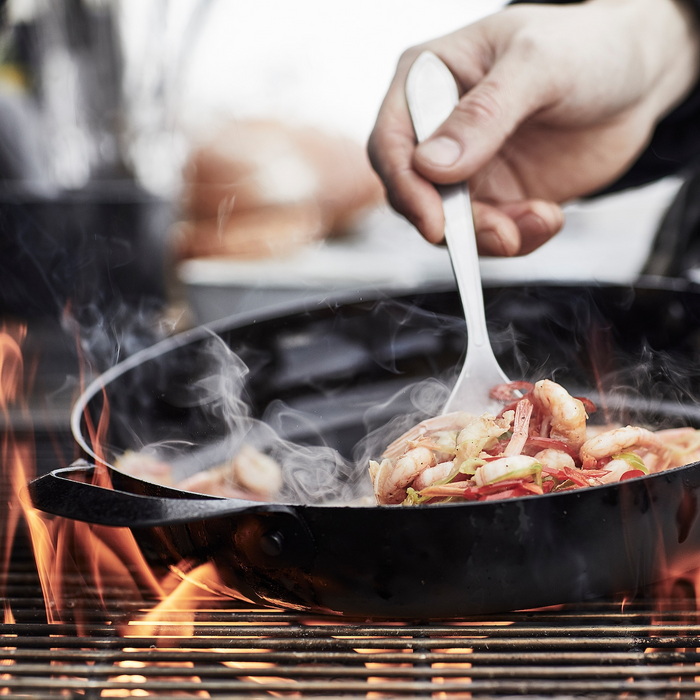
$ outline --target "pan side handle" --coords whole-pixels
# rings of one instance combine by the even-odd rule
[[[69,467],[55,470],[30,482],[26,488],[31,504],[37,509],[51,514],[95,524],[119,527],[139,528],[182,524],[215,518],[248,514],[285,515],[300,520],[293,507],[238,499],[227,499],[195,494],[177,498],[146,496],[115,489],[109,489],[89,483],[96,470],[105,468],[79,462]]]
[[[274,569],[311,566],[316,555],[316,545],[313,535],[296,507],[292,506],[177,492],[179,497],[141,495],[117,489],[110,489],[88,483],[98,469],[107,470],[105,466],[95,466],[83,462],[57,470],[30,482],[21,494],[22,499],[29,498],[34,508],[56,515],[99,525],[134,528],[186,526],[191,523],[202,523],[193,530],[204,534],[204,540],[208,542],[208,535],[223,531],[232,535],[231,544],[246,562],[262,569]]]

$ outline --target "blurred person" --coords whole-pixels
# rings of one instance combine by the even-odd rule
[[[417,227],[426,239],[437,244],[444,238],[444,221],[440,197],[433,185],[469,181],[479,253],[486,255],[509,256],[527,254],[551,238],[564,224],[560,203],[581,196],[611,192],[639,185],[678,171],[700,157],[700,0],[590,0],[570,3],[553,1],[546,4],[517,4],[448,35],[407,50],[401,58],[367,146],[372,164],[383,180],[391,205]],[[461,92],[460,104],[430,138],[417,146],[404,94],[405,78],[415,58],[426,48],[438,55],[453,72]]]

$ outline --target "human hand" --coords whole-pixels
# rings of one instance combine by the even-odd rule
[[[469,180],[479,253],[505,256],[529,253],[552,237],[564,223],[559,203],[597,190],[614,181],[627,170],[645,148],[658,121],[683,99],[698,77],[700,43],[694,17],[680,0],[590,0],[569,5],[515,5],[454,33],[408,50],[401,58],[369,141],[369,158],[385,184],[391,205],[414,224],[429,242],[440,242],[445,234],[441,200],[433,184],[448,184]],[[406,75],[415,58],[426,48],[438,55],[454,73],[462,95],[458,107],[430,138],[417,147],[404,93]]]

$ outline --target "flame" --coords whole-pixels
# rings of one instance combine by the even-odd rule
[[[21,511],[16,496],[18,484],[25,478],[25,465],[31,457],[29,449],[33,443],[19,443],[11,430],[5,429],[0,446],[2,458],[2,484],[5,490],[13,494],[8,505],[7,516],[0,525],[2,529],[2,589],[0,593],[5,597],[5,589],[13,542]],[[22,403],[23,393],[22,389],[23,363],[21,344],[26,334],[26,326],[18,326],[9,327],[4,323],[0,332],[0,409],[6,426],[10,426],[12,409],[15,403]]]
[[[0,445],[2,452],[1,478],[6,489],[11,495],[6,517],[0,522],[1,561],[0,594],[5,600],[4,619],[6,624],[13,624],[15,619],[6,595],[11,553],[19,521],[22,516],[27,524],[44,600],[47,619],[50,623],[75,622],[78,635],[86,635],[89,618],[86,611],[103,610],[108,625],[110,594],[144,607],[154,598],[163,600],[151,615],[166,615],[175,608],[179,597],[185,597],[191,590],[176,587],[171,596],[165,597],[164,588],[145,560],[130,530],[123,528],[110,528],[46,515],[36,510],[19,493],[35,475],[34,435],[20,440],[11,429],[12,412],[20,411],[28,421],[29,411],[25,400],[36,363],[30,363],[32,371],[25,387],[25,367],[21,347],[26,334],[26,325],[5,326],[0,329],[0,408],[6,427]],[[152,694],[140,687],[147,682],[147,677],[137,673],[123,673],[146,665],[136,660],[117,663],[119,672],[111,680],[135,685],[133,689],[104,690],[101,697],[140,697]],[[97,426],[88,421],[88,428],[98,456],[108,427],[109,411],[106,399]],[[111,489],[111,484],[97,471],[96,484]],[[198,682],[197,677],[183,673],[172,680]],[[168,668],[179,667],[190,669],[192,661],[183,661],[181,665],[168,663]],[[185,695],[210,698],[206,690]],[[182,635],[192,635],[192,626],[179,630]],[[6,658],[0,665],[9,666],[16,662]],[[0,680],[12,678],[9,674],[0,674]],[[168,588],[171,584],[169,575],[163,583]],[[11,692],[9,688],[1,688],[0,694]],[[214,572],[208,571],[203,574],[211,578]],[[158,630],[150,628],[149,633],[157,634]],[[164,682],[169,677],[158,677]]]
[[[20,440],[10,428],[14,412],[20,412],[29,423],[29,412],[25,397],[31,384],[36,362],[29,362],[33,369],[27,380],[21,346],[27,334],[26,325],[18,324],[11,326],[5,323],[0,330],[0,409],[6,426],[0,446],[2,453],[2,481],[11,495],[6,517],[1,523],[2,559],[1,593],[4,597],[11,552],[19,520],[23,516],[28,526],[49,622],[61,621],[65,615],[71,620],[81,623],[80,605],[76,608],[72,593],[69,601],[65,586],[66,578],[82,578],[83,602],[96,598],[105,607],[104,592],[108,589],[106,579],[119,580],[121,589],[133,599],[144,589],[156,595],[160,592],[157,581],[143,559],[130,531],[89,525],[59,518],[50,518],[36,510],[19,494],[36,472],[33,434]],[[97,435],[106,428],[101,418]],[[6,607],[6,619],[12,612]]]
[[[169,643],[165,640],[175,640],[183,637],[188,638],[194,636],[195,618],[197,611],[197,606],[193,604],[206,582],[219,581],[218,573],[213,563],[206,563],[197,568],[185,578],[181,580],[177,586],[140,620],[130,620],[127,627],[124,631],[124,636],[149,637],[157,637],[159,646],[176,646],[176,643]]]
[[[79,634],[85,634],[90,620],[84,611],[102,609],[109,624],[110,597],[116,588],[120,599],[135,602],[131,619],[119,621],[118,631],[126,638],[150,638],[157,647],[178,648],[184,640],[202,636],[201,627],[213,623],[199,621],[212,597],[202,598],[202,590],[218,598],[225,585],[212,561],[192,568],[185,562],[169,573],[155,571],[147,564],[130,529],[98,526],[44,515],[19,498],[19,492],[34,473],[34,447],[32,439],[20,440],[7,430],[2,437],[2,477],[13,486],[14,493],[2,526],[2,592],[5,601],[6,575],[9,569],[11,545],[21,516],[28,523],[49,622],[75,622]],[[26,411],[25,398],[31,379],[24,379],[25,363],[20,349],[27,329],[20,326],[0,330],[0,410],[8,426],[14,410]],[[161,680],[197,683],[200,679],[188,672],[195,666],[190,659],[174,662],[154,662],[138,659],[142,652],[147,659],[148,648],[124,648],[135,658],[117,663],[109,680],[134,687],[102,691],[102,697],[142,697],[152,694],[143,688],[149,681],[148,666],[160,666],[175,670],[173,676],[157,676]],[[658,624],[665,624],[665,616],[682,625],[697,624],[697,615],[690,615],[700,597],[700,568],[689,573],[675,574],[657,587]],[[393,652],[397,649],[363,648],[363,640],[386,639],[383,636],[346,634],[335,638],[358,640],[351,642],[357,655],[366,655],[365,668],[373,673],[367,676],[367,698],[386,697],[371,685],[383,684],[401,677],[381,675],[387,669],[415,668],[414,649],[400,649],[406,659],[394,664],[372,661],[372,655]],[[275,682],[289,685],[289,691],[266,691],[270,695],[298,695],[294,688],[296,680],[255,673],[275,668],[275,664],[262,661],[220,661],[223,666],[245,672],[239,679],[264,684]],[[447,681],[469,683],[472,665],[462,658],[455,662],[443,661],[431,663],[431,670],[464,671],[464,675],[435,675],[433,697],[445,698],[454,696],[439,689]],[[87,428],[95,453],[101,456],[109,421],[109,406],[104,395],[103,408],[96,425],[86,416]],[[439,653],[461,655],[471,654],[470,640],[486,638],[486,633],[454,636],[464,646],[433,650]],[[250,646],[236,652],[265,653],[265,636],[244,634],[237,639],[250,639]],[[513,621],[476,622],[453,622],[471,627],[513,625]],[[112,488],[104,470],[97,470],[96,485]],[[13,611],[5,602],[5,623],[14,624]],[[214,635],[208,651],[225,653],[231,650],[217,647]],[[324,626],[328,621],[310,618],[303,624]],[[202,698],[211,697],[205,689],[187,693]],[[250,623],[226,620],[225,627],[244,626]],[[631,603],[627,596],[622,602],[622,611]],[[8,659],[0,663],[6,668],[15,662]],[[80,595],[75,598],[76,580]],[[411,636],[391,638],[412,640]],[[543,608],[557,610],[562,606]],[[0,674],[0,680],[11,676]]]

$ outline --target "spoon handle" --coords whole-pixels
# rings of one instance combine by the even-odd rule
[[[442,197],[445,220],[445,236],[464,309],[468,336],[468,348],[464,367],[443,409],[443,413],[459,410],[465,410],[476,414],[499,410],[499,404],[488,397],[491,387],[509,380],[496,361],[488,339],[475,233],[467,182],[437,188]],[[406,96],[418,142],[426,139],[445,121],[459,101],[458,87],[448,67],[433,52],[425,51],[416,60],[410,70],[406,84]]]
[[[488,343],[488,339],[475,231],[471,210],[471,204],[468,187],[465,182],[455,185],[437,187],[442,197],[445,220],[445,239],[451,255],[451,260],[465,313],[468,335],[469,350],[474,346],[480,347]]]

